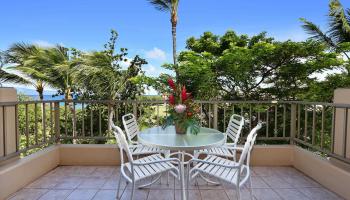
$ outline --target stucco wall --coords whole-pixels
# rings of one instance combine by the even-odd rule
[[[53,169],[59,165],[59,146],[52,146],[41,151],[26,157],[7,164],[0,167],[0,200],[4,199],[10,195],[38,178]]]
[[[116,145],[87,144],[79,145],[73,144],[60,144],[60,165],[120,165],[120,157],[119,150]]]
[[[336,166],[330,162],[330,161],[302,148],[295,146],[294,149],[294,162],[293,166],[297,169],[301,171],[315,180],[327,188],[340,195],[345,198],[350,199],[350,172]]]

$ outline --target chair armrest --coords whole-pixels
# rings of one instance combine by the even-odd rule
[[[189,165],[194,162],[209,164],[210,164],[223,167],[228,168],[239,168],[239,166],[228,165],[217,163],[207,161],[199,159],[192,159],[188,162],[188,166]]]

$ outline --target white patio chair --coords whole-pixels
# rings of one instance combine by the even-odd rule
[[[198,159],[193,159],[188,162],[188,167],[187,188],[191,178],[192,179],[199,175],[207,175],[210,177],[214,177],[217,179],[235,186],[237,199],[240,199],[240,188],[249,181],[250,186],[249,190],[251,198],[253,199],[252,195],[251,182],[251,177],[249,163],[250,165],[250,155],[256,139],[257,131],[261,128],[262,124],[260,122],[249,134],[243,148],[235,147],[225,147],[232,150],[242,151],[238,162],[237,162],[214,155],[207,154],[207,156],[204,160]],[[190,167],[192,163],[197,163],[191,170]],[[205,151],[201,153],[206,153]]]
[[[137,187],[140,188],[148,186],[156,182],[164,173],[168,173],[172,174],[176,178],[181,179],[181,169],[172,164],[172,162],[177,163],[180,167],[180,160],[176,158],[170,158],[166,159],[159,154],[154,154],[140,159],[134,160],[129,147],[128,143],[122,130],[118,127],[112,124],[113,132],[116,138],[120,152],[121,163],[119,180],[118,184],[117,193],[117,199],[120,199],[119,195],[121,180],[123,177],[127,182],[132,184],[131,200],[133,199],[136,183],[151,177],[156,177],[152,182]],[[124,157],[124,153],[127,155],[128,162],[125,161]]]
[[[132,114],[127,114],[122,117],[122,119],[123,123],[126,134],[130,145],[129,145],[131,153],[135,156],[151,154],[160,153],[164,154],[165,157],[169,157],[170,153],[170,151],[162,150],[158,148],[154,147],[146,146],[141,144],[136,141],[135,140],[139,132],[139,127],[137,123],[137,121],[134,115]]]
[[[244,125],[244,119],[243,117],[239,115],[233,114],[230,118],[230,120],[225,133],[226,139],[226,141],[224,145],[220,147],[218,147],[196,151],[194,153],[194,158],[198,158],[198,155],[204,152],[207,154],[209,154],[228,158],[233,158],[234,162],[235,161],[236,155],[236,151],[226,147],[235,147],[237,144]],[[228,139],[232,139],[232,143],[228,143],[227,141]]]

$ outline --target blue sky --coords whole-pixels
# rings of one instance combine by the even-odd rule
[[[0,49],[5,51],[12,43],[22,41],[48,45],[57,43],[84,50],[102,49],[103,45],[108,39],[111,27],[119,32],[118,46],[129,48],[130,57],[138,54],[147,59],[150,64],[144,68],[149,75],[156,75],[162,70],[158,67],[163,63],[171,60],[171,39],[169,14],[157,11],[145,0],[37,0],[33,1],[19,0],[2,0],[0,16],[1,21],[0,38]],[[199,36],[205,31],[211,31],[216,34],[222,34],[230,28],[240,34],[244,33],[251,35],[264,31],[279,40],[302,40],[308,37],[301,28],[299,18],[304,17],[326,28],[327,20],[328,0],[215,0],[180,0],[178,31],[178,51],[185,49],[185,40],[191,36]],[[344,7],[350,7],[350,2],[342,0]]]

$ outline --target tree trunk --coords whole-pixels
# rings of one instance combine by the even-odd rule
[[[114,108],[113,106],[109,106],[108,109],[109,114],[108,117],[108,131],[112,131],[112,127],[111,125],[113,122],[114,112]]]
[[[70,103],[69,101],[68,105],[70,110],[72,114],[72,136],[75,137],[77,136],[76,129],[76,114],[73,104],[75,103]],[[65,91],[65,100],[68,101],[72,100],[72,97],[70,96],[71,90],[72,89],[68,88]],[[73,143],[76,144],[76,140],[74,139],[73,138]]]
[[[176,35],[176,22],[173,22],[172,20],[172,38],[173,54],[173,58],[174,68],[176,76],[176,80],[177,80],[179,75],[178,71],[177,60],[176,42],[177,44]]]
[[[42,85],[37,85],[36,88],[37,93],[38,92],[40,102],[41,101],[43,101],[43,94],[44,90]],[[42,102],[40,106],[41,108],[41,122],[42,124],[40,125],[44,126],[45,124],[45,119],[44,106],[45,106]]]

